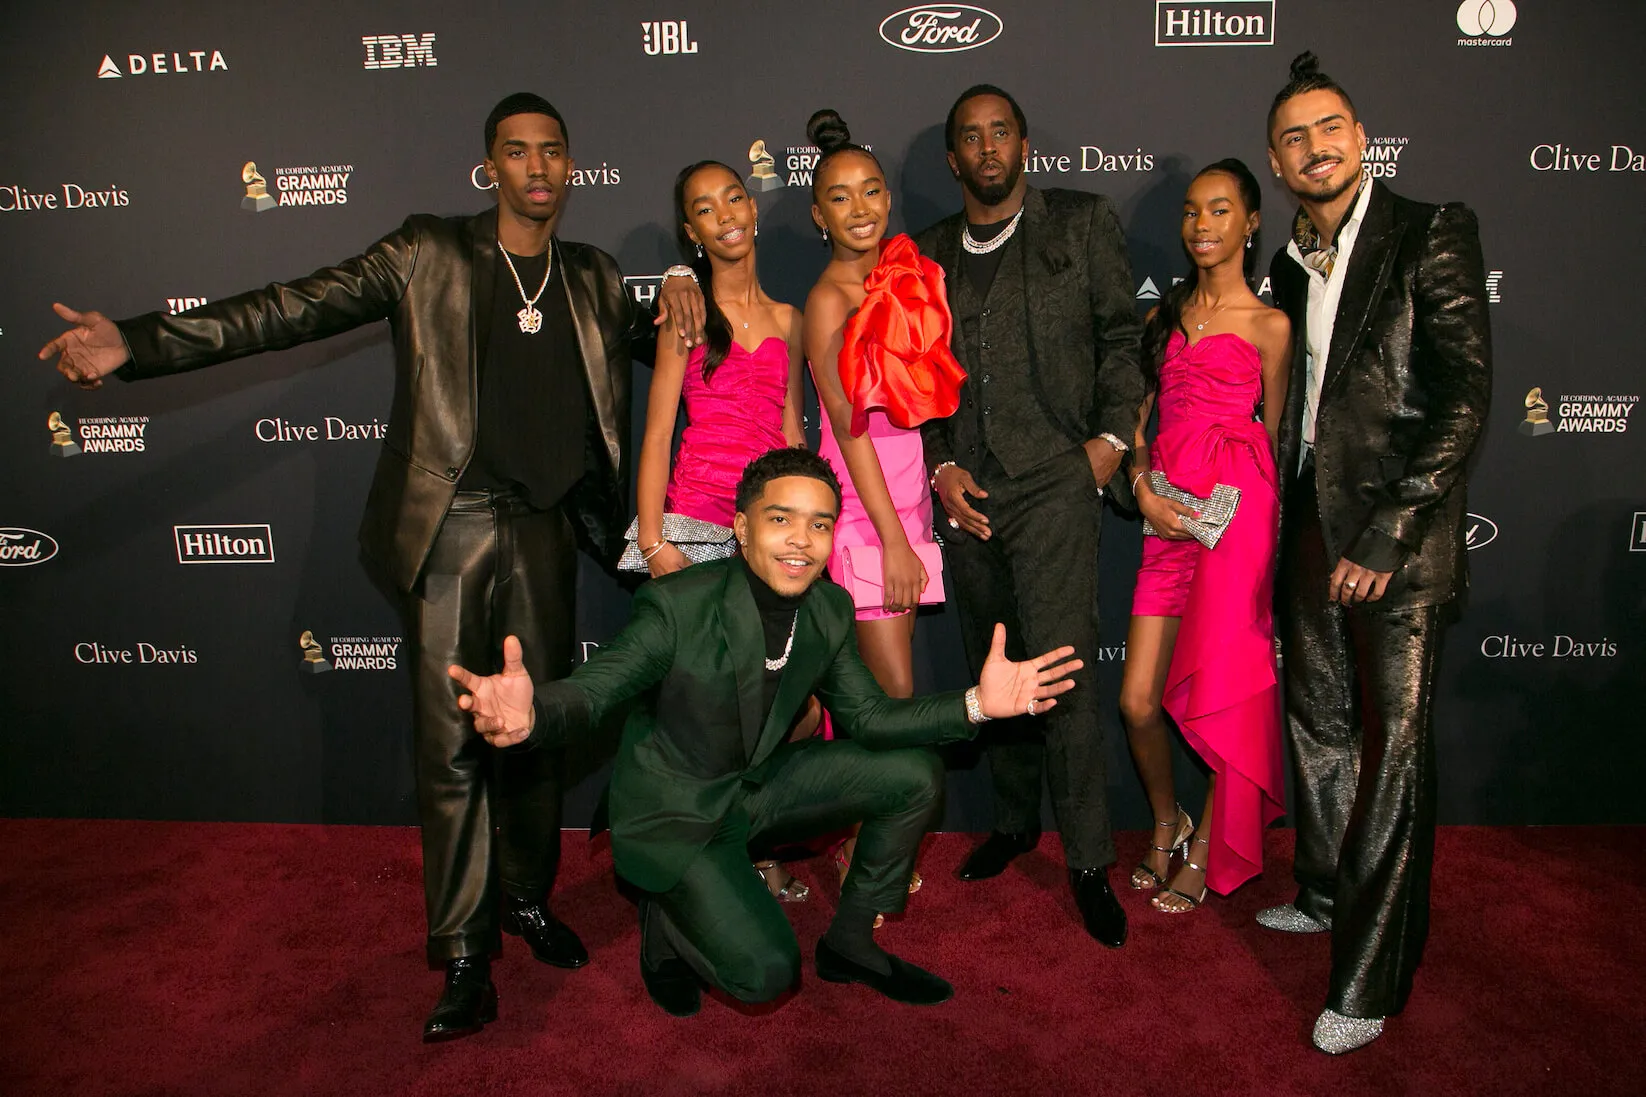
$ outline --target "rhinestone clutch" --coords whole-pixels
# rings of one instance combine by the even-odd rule
[[[1235,513],[1241,496],[1241,489],[1230,485],[1216,484],[1208,498],[1197,497],[1171,484],[1162,471],[1150,471],[1149,476],[1150,486],[1156,494],[1195,510],[1200,517],[1182,517],[1180,521],[1183,529],[1210,550],[1215,548]],[[1155,536],[1157,532],[1146,518],[1141,531],[1146,535]]]
[[[661,535],[694,563],[729,557],[736,551],[735,533],[731,528],[676,513],[664,513]],[[649,572],[648,564],[641,558],[641,550],[638,544],[638,518],[635,518],[626,532],[627,545],[617,564],[618,570],[645,573]]]

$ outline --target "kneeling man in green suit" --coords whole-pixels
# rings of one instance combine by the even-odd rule
[[[815,951],[818,976],[832,982],[861,982],[898,1001],[931,1005],[953,996],[949,983],[878,948],[871,933],[877,913],[902,911],[919,842],[940,814],[945,774],[932,746],[970,739],[981,720],[1045,711],[1074,683],[1067,676],[1082,666],[1068,646],[1017,664],[1006,659],[1001,625],[977,686],[965,691],[904,700],[887,698],[858,656],[851,596],[822,577],[840,507],[840,484],[826,461],[802,449],[773,450],[749,464],[738,486],[734,527],[742,550],[730,559],[691,566],[643,585],[634,599],[632,620],[618,636],[564,680],[533,685],[513,636],[504,641],[505,670],[485,679],[454,665],[450,674],[468,691],[458,702],[493,746],[523,749],[557,746],[630,698],[643,697],[628,716],[611,783],[610,812],[615,870],[641,890],[641,970],[649,992],[662,1008],[681,1017],[697,1011],[703,981],[747,1003],[774,1000],[797,982],[799,946],[787,918],[750,864],[750,847],[766,850],[862,825],[835,919]],[[811,694],[817,695],[847,738],[787,742],[788,729]]]

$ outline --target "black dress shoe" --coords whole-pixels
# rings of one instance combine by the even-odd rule
[[[562,968],[575,969],[588,964],[588,953],[576,933],[554,916],[548,909],[545,902],[525,900],[506,895],[500,920],[503,931],[523,938],[538,961]]]
[[[889,954],[890,974],[882,974],[845,957],[832,948],[826,941],[820,940],[816,950],[816,970],[822,980],[838,983],[863,983],[894,1001],[917,1005],[933,1005],[948,1001],[953,995],[953,988],[948,982],[933,974]]]
[[[1109,948],[1120,948],[1127,938],[1127,917],[1110,886],[1106,868],[1069,871],[1071,886],[1086,929],[1090,936]]]
[[[695,972],[683,959],[672,957],[662,960],[655,968],[649,967],[642,955],[640,966],[643,983],[651,999],[668,1014],[675,1017],[690,1017],[699,1011],[701,1004],[701,984]]]
[[[1040,838],[1039,832],[1012,834],[994,831],[967,859],[956,875],[961,879],[968,881],[982,880],[1000,875],[1014,858],[1035,848]]]
[[[440,999],[425,1023],[423,1034],[424,1042],[437,1042],[455,1039],[479,1032],[484,1025],[497,1019],[497,993],[491,980],[489,960],[483,957],[470,957],[451,960],[447,962],[445,987]]]

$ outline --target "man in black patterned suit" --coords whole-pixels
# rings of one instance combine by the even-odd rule
[[[1005,722],[984,746],[994,784],[995,830],[960,870],[962,880],[989,879],[1039,841],[1042,774],[1048,781],[1075,896],[1089,934],[1115,948],[1126,938],[1126,918],[1108,884],[1106,869],[1115,859],[1107,802],[1106,752],[1095,673],[1098,639],[1097,564],[1103,491],[1109,485],[1129,497],[1119,466],[1135,429],[1143,392],[1133,287],[1122,229],[1108,199],[1090,193],[1030,188],[1022,174],[1029,147],[1026,117],[1007,91],[980,84],[961,94],[946,120],[947,163],[962,186],[963,211],[918,234],[920,250],[944,266],[955,325],[954,352],[969,374],[955,415],[925,423],[922,432],[933,488],[945,512],[945,562],[956,593],[972,672],[980,669],[996,621],[1028,651],[1069,642],[1086,664],[1071,699],[1049,714]]]

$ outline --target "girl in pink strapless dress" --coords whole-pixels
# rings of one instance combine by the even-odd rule
[[[705,343],[688,350],[671,323],[660,332],[637,476],[637,513],[631,550],[654,578],[690,565],[690,558],[668,539],[666,526],[681,527],[690,523],[666,522],[665,514],[724,527],[723,552],[731,554],[736,487],[748,462],[772,449],[805,445],[801,421],[802,348],[800,311],[769,297],[760,286],[754,261],[759,213],[738,172],[719,162],[701,161],[680,171],[674,185],[682,247],[695,256],[692,266],[706,301]],[[784,902],[804,902],[810,890],[775,860],[755,863],[773,895]],[[822,714],[814,701],[792,731],[797,737],[813,735]],[[683,400],[687,418],[678,453],[670,463],[678,411]]]
[[[1159,535],[1146,537],[1134,595],[1121,702],[1128,738],[1156,822],[1149,851],[1130,877],[1134,890],[1162,889],[1152,902],[1163,913],[1187,913],[1200,904],[1208,887],[1224,895],[1261,871],[1263,829],[1284,810],[1279,705],[1271,603],[1278,528],[1278,493],[1272,441],[1284,403],[1290,329],[1284,314],[1263,304],[1245,283],[1246,239],[1257,229],[1259,194],[1256,182],[1240,161],[1220,161],[1194,177],[1185,202],[1183,238],[1200,276],[1173,288],[1146,325],[1143,354],[1154,373],[1150,403],[1158,398],[1159,430],[1151,448],[1138,430],[1133,476],[1140,509]],[[1178,520],[1193,511],[1164,499],[1148,488],[1148,470],[1162,472],[1171,484],[1203,499],[1220,483],[1240,490],[1237,511],[1214,550],[1189,537]],[[1193,751],[1211,771],[1200,828],[1174,800],[1170,748],[1162,710],[1170,716]],[[1168,876],[1174,851],[1183,851],[1183,865]]]

